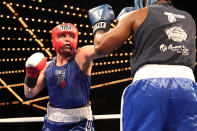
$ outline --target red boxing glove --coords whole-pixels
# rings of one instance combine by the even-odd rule
[[[31,78],[37,78],[39,74],[44,68],[46,66],[47,58],[45,57],[44,56],[42,53],[38,52],[39,53],[35,53],[30,56],[26,62],[25,66],[26,68],[26,75]]]
[[[26,62],[25,66],[26,70],[26,74],[25,81],[24,81],[28,87],[33,88],[34,88],[37,83],[37,79],[40,73],[44,68],[46,66],[47,60],[47,59],[42,53],[38,52],[39,53],[35,53],[30,56]]]

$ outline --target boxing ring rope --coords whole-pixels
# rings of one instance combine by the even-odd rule
[[[42,110],[46,110],[46,107],[41,106],[36,104],[32,104],[32,103],[37,102],[43,100],[45,100],[49,98],[49,96],[45,96],[40,98],[32,99],[33,100],[24,101],[19,95],[14,92],[14,89],[13,91],[9,85],[7,85],[0,77],[0,84],[1,82],[4,86],[0,88],[4,88],[3,87],[8,89],[19,101],[18,102],[14,102],[14,104],[18,104],[21,103],[25,105],[31,106]],[[133,79],[131,78],[124,78],[126,79],[122,79],[109,82],[96,85],[92,86],[91,85],[91,89],[97,88],[110,85],[115,84],[117,84],[123,82],[131,81]],[[2,105],[0,102],[0,106]]]
[[[0,123],[16,123],[31,122],[42,122],[44,121],[44,117],[21,117],[19,118],[2,118],[0,119]],[[93,115],[93,119],[95,120],[99,120],[114,119],[120,119],[121,115],[119,114],[108,114],[106,115]]]

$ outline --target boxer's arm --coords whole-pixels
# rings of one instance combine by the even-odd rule
[[[95,34],[94,40],[95,46],[95,51],[99,54],[101,55],[108,54],[113,51],[119,47],[127,40],[130,35],[131,32],[135,32],[136,30],[142,22],[143,22],[147,15],[148,10],[146,9],[148,8],[145,8],[137,10],[127,13],[125,16],[122,17],[117,26],[107,32],[99,31]]]
[[[95,50],[94,45],[86,45],[88,46],[84,46],[80,48],[77,52],[75,56],[76,61],[80,68],[85,74],[90,75],[91,73],[91,68],[90,68],[92,64],[94,59],[100,58],[105,56],[107,55],[98,55],[96,51]]]
[[[135,22],[134,13],[136,11],[134,11],[127,14],[123,17],[121,19],[118,23],[116,27],[112,28],[112,29],[105,33],[102,31],[98,31],[95,36],[94,39],[95,47],[95,51],[99,54],[101,55],[108,54],[113,51],[119,47],[127,40],[130,35],[131,29],[132,29]]]
[[[85,62],[88,63],[94,60],[95,59],[107,56],[105,54],[103,55],[98,55],[96,51],[95,50],[95,46],[93,45],[88,45],[83,47],[82,46],[80,53],[81,51],[81,55],[84,57]]]
[[[89,13],[90,20],[93,26],[96,23],[100,23],[95,21],[107,21],[107,23],[110,23],[114,18],[113,10],[112,9],[110,5],[103,5],[96,7],[90,10]],[[100,53],[97,51],[95,47],[99,47],[101,45],[99,45],[100,43],[98,42],[94,42],[94,46],[86,46],[81,49],[80,54],[84,54],[80,57],[84,57],[84,62],[87,63],[91,62],[94,59],[100,58],[105,56],[111,52],[105,53]],[[123,16],[129,12],[133,11],[136,9],[133,7],[125,7],[120,13],[116,19],[118,20],[116,21],[122,21]],[[101,26],[101,28],[97,28],[97,30],[95,33],[93,30],[94,34],[97,34],[97,36],[96,40],[100,39],[101,40],[104,38],[101,38],[105,31],[106,33],[107,31],[108,30],[104,30]],[[106,16],[99,19],[95,16],[95,11],[96,13],[98,9],[99,10],[101,9],[104,11],[101,14],[101,16]],[[125,22],[123,19],[123,26]],[[121,23],[118,25],[122,25]],[[128,28],[126,27],[125,27],[126,29]],[[120,29],[122,28],[121,26]],[[110,39],[109,41],[111,41]],[[108,8],[109,7],[111,8]],[[99,34],[101,35],[98,35]]]
[[[26,98],[31,98],[35,96],[42,90],[45,85],[45,75],[44,71],[41,71],[41,73],[39,75],[36,86],[33,88],[28,87],[25,83],[24,88],[24,93]]]
[[[45,75],[45,71],[47,68],[47,67],[50,63],[51,62],[47,62],[46,66],[44,68],[40,73],[38,77],[37,83],[36,84],[34,88],[32,88],[28,87],[26,83],[24,85],[24,94],[26,98],[31,98],[35,96],[45,87],[46,83]]]

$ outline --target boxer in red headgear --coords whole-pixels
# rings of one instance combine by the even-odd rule
[[[47,107],[47,113],[44,122],[43,131],[48,130],[56,130],[60,131],[71,130],[83,130],[94,131],[91,107],[89,99],[90,95],[90,78],[93,61],[95,59],[104,56],[98,56],[95,52],[94,45],[87,45],[82,47],[76,51],[78,40],[78,32],[77,28],[73,24],[68,23],[58,25],[52,29],[52,40],[53,46],[56,51],[57,55],[53,60],[46,63],[46,59],[42,53],[36,53],[29,57],[26,63],[26,68],[31,69],[31,71],[27,70],[27,76],[25,80],[24,90],[25,96],[29,98],[33,97],[39,93],[46,85],[47,89],[48,87],[49,103]],[[32,77],[36,74],[36,78]]]
[[[72,34],[74,36],[74,40],[71,43],[70,47],[72,52],[69,53],[72,54],[76,49],[78,41],[78,29],[76,28],[77,27],[69,23],[64,23],[66,24],[62,24],[58,25],[52,29],[51,35],[52,33],[52,38],[53,46],[56,51],[56,52],[63,53],[62,50],[62,49],[64,45],[64,43],[60,40],[58,38],[59,35],[65,33]]]

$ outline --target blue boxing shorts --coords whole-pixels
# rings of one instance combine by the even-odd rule
[[[124,91],[122,98],[121,107],[121,131],[197,131],[197,84],[195,81],[192,70],[190,68],[183,66],[157,65],[145,65],[137,71],[133,79],[133,83],[128,86]],[[147,72],[149,74],[143,74]]]
[[[67,109],[57,108],[51,107],[48,103],[47,109],[47,113],[44,119],[44,123],[42,131],[95,131],[94,128],[93,120],[92,116],[91,105],[84,107],[72,109]]]

